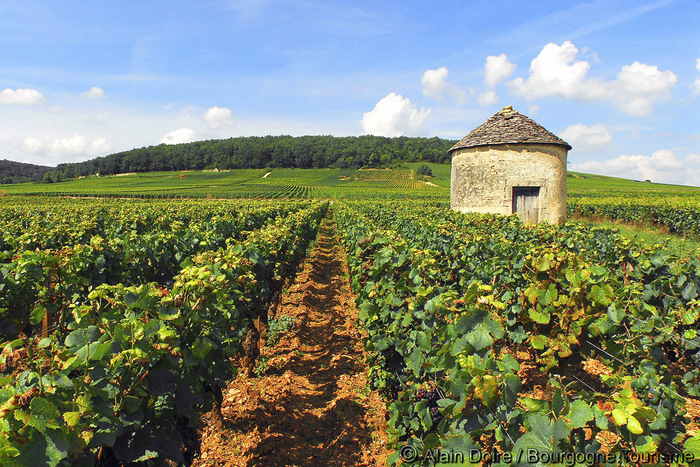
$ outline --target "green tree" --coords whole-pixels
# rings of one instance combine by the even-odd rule
[[[421,164],[423,165],[419,166],[416,172],[420,175],[427,176],[433,176],[433,172],[431,168],[426,164]]]

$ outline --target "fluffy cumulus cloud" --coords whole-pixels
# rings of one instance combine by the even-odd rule
[[[676,75],[670,71],[662,71],[656,66],[650,66],[636,61],[631,65],[623,66],[617,76],[617,80],[609,83],[614,96],[612,101],[622,110],[630,115],[639,116],[651,115],[656,102],[668,100],[670,96],[670,90],[677,81]]]
[[[209,127],[215,130],[227,125],[233,125],[234,121],[234,118],[230,109],[216,106],[210,108],[203,114],[203,118]]]
[[[43,147],[43,143],[41,139],[34,137],[29,136],[24,138],[22,146],[27,151],[31,153],[35,154],[41,151]]]
[[[407,98],[395,93],[391,93],[380,100],[372,111],[364,113],[361,123],[365,133],[379,136],[396,137],[406,135],[411,136],[420,134],[425,120],[430,114],[432,110],[421,108],[419,111],[412,102]]]
[[[88,155],[93,156],[106,155],[112,151],[112,145],[104,138],[99,138],[92,141],[88,146],[86,150]]]
[[[189,128],[179,128],[181,129],[174,130],[164,135],[160,141],[161,144],[178,144],[191,142],[195,140],[196,136],[195,131]]]
[[[477,97],[477,102],[482,106],[488,106],[498,102],[498,96],[493,88],[512,75],[515,70],[516,65],[510,62],[506,54],[503,53],[497,56],[488,56],[484,68],[484,83],[488,88]]]
[[[111,145],[103,138],[101,138],[91,141],[86,137],[81,135],[74,135],[70,137],[55,139],[49,144],[49,154],[56,157],[86,155],[91,156],[104,155],[111,150]]]
[[[449,100],[459,105],[463,104],[466,100],[467,94],[456,85],[452,83],[447,82],[446,79],[449,74],[449,70],[445,67],[441,67],[432,71],[431,69],[425,71],[421,78],[421,82],[423,86],[423,95],[439,102],[445,102]]]
[[[57,138],[47,143],[39,138],[31,136],[25,137],[22,144],[23,149],[32,154],[44,154],[58,159],[75,160],[87,157],[94,157],[108,154],[112,147],[105,138],[98,138],[92,141],[88,138],[82,135],[75,134],[71,136],[63,138]]]
[[[592,151],[599,150],[608,146],[612,143],[613,139],[611,131],[603,124],[596,124],[588,126],[581,124],[575,124],[568,127],[558,135],[569,143],[574,149],[584,151]]]
[[[643,155],[622,155],[617,158],[600,161],[590,161],[571,165],[571,170],[617,176],[630,179],[647,180],[658,183],[700,186],[700,154],[690,153],[683,158],[679,158],[672,150],[660,150],[655,152],[651,156]]]
[[[13,90],[9,88],[0,91],[0,104],[32,105],[39,104],[46,102],[44,95],[40,91],[32,89],[19,89]]]
[[[81,92],[81,97],[88,98],[101,98],[105,96],[105,94],[104,90],[96,86],[92,86],[89,90],[82,93]]]
[[[561,46],[551,43],[547,44],[531,63],[527,80],[520,77],[510,82],[509,86],[514,93],[529,99],[534,99],[542,97],[552,97],[573,98],[585,100],[603,99],[607,94],[604,84],[601,80],[589,80],[587,76],[590,66],[589,62],[575,60],[579,50],[569,41],[565,41]]]
[[[490,87],[494,87],[512,75],[517,66],[509,61],[506,54],[504,53],[497,56],[487,56],[484,72],[484,83]]]
[[[89,143],[87,137],[80,135],[74,135],[70,137],[56,139],[49,145],[49,152],[53,155],[58,157],[66,155],[78,155],[85,152]]]
[[[531,63],[527,79],[519,77],[508,83],[512,92],[527,99],[535,99],[545,97],[554,97],[587,101],[610,101],[622,111],[634,116],[645,116],[651,114],[655,105],[659,102],[666,100],[670,97],[670,90],[677,82],[677,76],[669,70],[663,72],[656,66],[652,66],[638,62],[623,66],[614,80],[606,80],[599,78],[589,78],[590,62],[576,59],[579,51],[570,41],[566,41],[561,45],[548,43]]]

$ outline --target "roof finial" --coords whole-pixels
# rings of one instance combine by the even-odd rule
[[[502,113],[511,112],[513,111],[513,107],[511,106],[504,106],[501,112]]]

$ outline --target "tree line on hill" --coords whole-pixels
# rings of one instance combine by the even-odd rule
[[[5,160],[0,160],[0,184],[5,184],[22,183],[42,180],[46,173],[57,169],[54,167],[44,166]]]
[[[217,169],[270,168],[342,168],[387,167],[403,162],[425,162],[444,163],[449,161],[448,149],[457,141],[438,138],[399,137],[392,138],[367,135],[354,137],[312,136],[293,137],[289,136],[240,137],[221,140],[212,140],[172,145],[163,144],[121,152],[83,162],[60,164],[53,170],[43,175],[43,182],[55,182],[94,174],[111,175],[120,173],[139,172]]]

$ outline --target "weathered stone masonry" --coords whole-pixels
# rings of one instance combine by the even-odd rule
[[[517,212],[524,221],[531,222],[547,221],[551,223],[561,222],[566,216],[566,162],[569,145],[528,118],[506,107],[464,138],[451,149],[452,159],[451,188],[451,208],[459,211],[486,212],[508,215]]]

